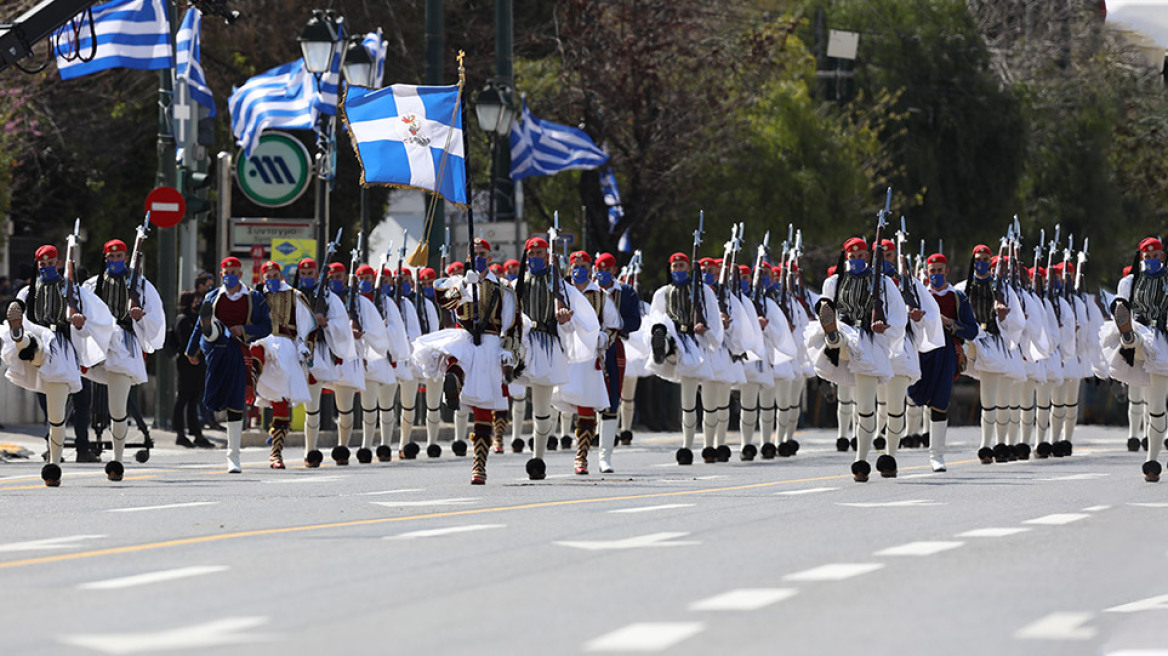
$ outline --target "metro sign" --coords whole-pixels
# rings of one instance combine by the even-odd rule
[[[253,203],[266,207],[279,207],[289,205],[300,197],[308,188],[312,171],[312,159],[307,148],[295,137],[285,132],[264,132],[249,158],[238,163],[235,173],[236,181],[246,197]]]
[[[150,224],[163,228],[172,227],[180,223],[185,214],[186,206],[185,200],[182,195],[177,189],[167,186],[155,188],[147,197],[145,203],[145,211],[150,212]]]

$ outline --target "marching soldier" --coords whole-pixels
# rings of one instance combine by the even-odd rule
[[[599,464],[601,473],[613,473],[611,462],[617,435],[617,413],[621,405],[624,393],[623,386],[626,382],[626,355],[625,344],[633,333],[639,330],[641,325],[641,303],[633,287],[616,279],[617,260],[611,253],[600,253],[595,260],[597,285],[608,295],[608,301],[618,312],[621,321],[620,328],[605,353],[604,365],[609,405],[602,411],[599,426],[600,455]]]
[[[424,396],[427,443],[427,456],[433,458],[440,457],[442,450],[437,441],[441,418],[440,409],[442,390],[442,378],[424,378],[422,370],[411,359],[407,362],[399,362],[398,366],[410,366],[415,376],[412,393],[408,391],[406,384],[402,383],[401,451],[408,460],[411,451],[412,435],[418,384],[425,386]],[[434,283],[437,277],[435,270],[427,267],[417,272],[418,288],[414,290],[409,282],[408,270],[403,270],[404,275],[401,292],[403,296],[403,319],[411,343],[421,337],[440,330],[439,308],[437,304]]]

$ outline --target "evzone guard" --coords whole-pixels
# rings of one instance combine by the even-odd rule
[[[41,476],[48,487],[60,486],[68,395],[81,390],[81,368],[95,366],[104,359],[114,329],[114,319],[102,301],[73,278],[73,262],[77,230],[70,238],[64,273],[59,268],[58,250],[53,245],[43,245],[35,251],[37,275],[32,284],[21,289],[6,311],[6,324],[0,332],[3,342],[0,354],[7,368],[4,376],[19,387],[45,395],[47,417],[49,424],[47,464],[43,466]],[[107,476],[114,481],[122,480],[122,465],[111,462],[106,465]]]
[[[427,457],[439,458],[443,450],[437,442],[441,419],[440,411],[442,391],[442,378],[423,378],[422,370],[411,360],[397,362],[397,367],[410,367],[412,380],[400,382],[401,424],[400,456],[405,459],[415,459],[418,449],[412,438],[419,384],[426,388],[422,396],[425,412],[425,426],[427,441]],[[399,269],[399,287],[401,314],[411,344],[420,337],[440,330],[440,318],[434,286],[437,276],[434,269],[427,267],[417,271],[417,288],[413,286],[409,269]]]
[[[395,295],[391,295],[394,277],[385,275],[386,269],[382,268],[379,282],[376,270],[367,264],[357,267],[357,286],[362,314],[361,323],[362,333],[358,341],[358,353],[365,365],[365,388],[361,395],[362,415],[362,444],[357,453],[358,463],[367,464],[372,461],[375,447],[379,462],[389,462],[392,458],[392,445],[396,436],[396,413],[395,398],[401,381],[413,381],[413,372],[407,364],[410,359],[410,344]],[[380,425],[380,444],[376,433]],[[416,398],[416,382],[413,394]]]
[[[185,351],[189,360],[196,364],[201,353],[207,364],[204,404],[213,412],[226,411],[228,440],[227,453],[228,473],[241,473],[240,455],[243,416],[253,399],[249,398],[258,370],[251,359],[250,344],[271,334],[270,314],[264,295],[258,290],[250,289],[240,282],[242,263],[237,257],[227,257],[220,262],[222,285],[208,292],[199,308],[200,330],[193,331]]]
[[[617,438],[617,412],[620,407],[623,391],[622,387],[625,383],[626,359],[625,345],[631,334],[639,330],[641,325],[641,302],[633,287],[617,280],[617,260],[611,253],[599,253],[594,263],[596,283],[607,295],[607,303],[617,310],[620,321],[620,329],[613,334],[613,338],[604,354],[604,367],[608,396],[608,406],[601,411],[598,434],[600,447],[599,466],[601,473],[613,473],[612,456]]]

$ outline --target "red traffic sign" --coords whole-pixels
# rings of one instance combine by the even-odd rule
[[[155,188],[147,197],[145,203],[145,210],[151,213],[151,224],[163,228],[172,227],[180,223],[185,214],[186,207],[185,200],[182,195],[177,189],[167,186]]]

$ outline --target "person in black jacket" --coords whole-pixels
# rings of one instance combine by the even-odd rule
[[[176,320],[173,334],[174,340],[171,344],[176,363],[178,376],[177,395],[172,415],[174,429],[177,434],[176,445],[187,447],[215,448],[213,444],[202,436],[202,423],[199,418],[199,406],[204,390],[206,364],[200,358],[197,364],[190,363],[183,352],[198,321],[198,317],[195,309],[202,296],[192,289],[181,292],[179,300],[179,313]],[[193,440],[187,437],[188,431]]]

